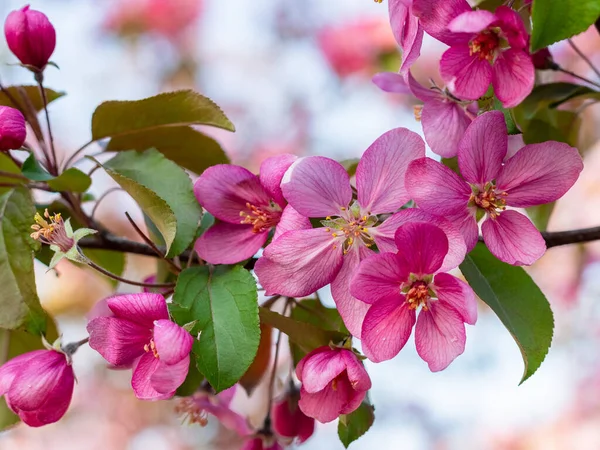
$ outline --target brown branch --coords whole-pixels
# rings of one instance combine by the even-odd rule
[[[545,238],[547,248],[570,244],[590,242],[596,240],[600,240],[600,227],[593,227],[591,228],[579,229],[566,231],[554,232],[542,232],[542,236]]]

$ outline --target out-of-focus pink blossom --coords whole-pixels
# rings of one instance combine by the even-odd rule
[[[356,176],[357,199],[353,202],[353,193],[348,174],[341,164],[328,158],[316,156],[297,159],[290,167],[284,176],[281,183],[283,194],[295,211],[305,217],[326,218],[322,223],[324,227],[288,231],[277,238],[267,247],[255,267],[256,273],[267,294],[278,294],[293,297],[305,296],[330,283],[333,297],[348,329],[355,337],[360,335],[361,324],[368,305],[353,298],[349,292],[349,282],[360,260],[373,253],[370,248],[375,242],[380,250],[387,245],[393,246],[394,228],[385,225],[390,219],[380,224],[377,215],[395,212],[410,199],[404,187],[404,178],[409,162],[424,156],[425,148],[423,140],[415,133],[403,128],[397,128],[382,135],[366,150],[357,167]]]
[[[367,71],[375,66],[380,55],[394,51],[397,47],[388,22],[380,18],[366,18],[356,22],[329,26],[322,29],[318,35],[318,44],[326,60],[339,77],[344,77],[359,72]]]
[[[87,328],[90,335],[89,346],[99,352],[111,365],[125,367],[133,365],[132,387],[138,399],[157,400],[171,398],[187,376],[190,360],[189,354],[193,343],[193,338],[187,331],[170,320],[165,299],[161,294],[143,293],[116,296],[107,299],[107,304],[113,315],[109,317],[100,317],[92,319],[88,324]]]
[[[482,226],[483,239],[491,252],[499,259],[513,265],[531,265],[545,252],[545,242],[540,233],[526,216],[514,210],[506,210],[506,207],[524,208],[552,202],[564,195],[577,179],[584,166],[577,150],[563,143],[552,141],[525,146],[503,164],[508,147],[507,129],[503,114],[497,110],[480,115],[467,129],[459,145],[458,162],[462,178],[439,162],[426,158],[413,162],[407,171],[406,186],[411,196],[421,208],[432,213],[443,215],[460,225],[468,248],[472,250],[478,239],[477,213],[484,213],[486,217]]]
[[[402,74],[406,73],[419,56],[423,38],[423,30],[417,17],[413,13],[412,8],[413,0],[389,0],[388,5],[389,9],[390,23],[394,36],[400,47],[402,52],[402,62],[399,72]]]
[[[377,74],[373,78],[373,82],[384,91],[403,94],[411,93],[424,103],[421,108],[415,107],[415,116],[421,121],[426,142],[435,154],[448,158],[456,156],[458,148],[458,143],[468,126],[477,115],[478,107],[475,102],[467,101],[462,101],[447,91],[434,85],[428,89],[417,82],[409,71],[404,77],[397,73],[386,72]]]
[[[284,450],[280,443],[276,440],[274,436],[264,437],[260,436],[249,440],[245,443],[241,450]]]
[[[310,227],[310,221],[296,212],[284,199],[280,185],[281,180],[285,172],[296,159],[294,155],[286,154],[266,159],[261,165],[260,176],[256,176],[243,167],[223,164],[209,167],[195,183],[194,191],[199,203],[219,220],[196,241],[195,248],[200,258],[212,264],[233,264],[252,257],[266,242],[272,229],[275,229],[275,239],[286,231]]]
[[[414,14],[420,15],[420,22],[424,29],[435,37],[436,32],[443,27],[447,30],[439,39],[451,47],[443,55],[440,64],[441,75],[451,91],[460,98],[468,100],[476,100],[485,94],[490,84],[493,84],[495,94],[505,107],[509,108],[517,105],[532,91],[534,82],[534,67],[528,51],[529,38],[522,20],[517,12],[505,6],[498,7],[494,13],[484,10],[471,11],[466,0],[462,0],[462,4],[455,2],[450,10],[452,19],[448,22],[448,15],[441,19],[426,12],[432,10],[448,8],[448,0],[417,0],[419,7]]]
[[[0,106],[0,151],[7,151],[13,149],[20,149],[25,141],[26,135],[26,125],[24,116],[19,110],[6,106]]]
[[[448,253],[449,239],[441,228],[427,222],[405,223],[396,231],[395,238],[398,253],[382,253],[371,257],[362,262],[351,284],[352,295],[373,305],[366,314],[362,332],[362,348],[368,358],[378,363],[393,358],[404,347],[416,322],[415,340],[417,351],[432,371],[444,370],[464,350],[466,338],[464,323],[474,324],[477,317],[477,306],[474,294],[469,286],[457,278],[440,270]],[[415,313],[420,307],[418,322]]]
[[[363,365],[352,351],[340,348],[320,347],[307,355],[299,362],[296,368],[296,375],[302,383],[300,394],[299,408],[307,415],[323,423],[331,422],[342,414],[349,414],[359,407],[371,386],[371,380]]]
[[[311,437],[314,432],[315,423],[314,419],[305,415],[298,405],[299,397],[299,392],[295,388],[290,392],[286,393],[286,396],[274,404],[272,412],[272,416],[273,428],[278,435],[289,438],[296,438],[299,444],[304,442]]]
[[[56,32],[46,15],[39,11],[30,9],[28,5],[18,10],[13,11],[8,15],[5,22],[4,31],[8,46],[15,56],[24,64],[32,67],[39,71],[43,70],[47,64],[55,48],[56,42]]]
[[[15,413],[29,426],[37,427],[56,422],[63,417],[70,404],[73,392],[75,379],[72,367],[69,360],[65,354],[54,350],[38,350],[17,356],[0,367],[0,395],[4,395],[8,407]]]

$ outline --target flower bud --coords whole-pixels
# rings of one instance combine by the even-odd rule
[[[13,11],[9,14],[5,22],[5,36],[10,49],[24,65],[29,66],[36,71],[43,71],[49,60],[55,48],[56,40],[56,35],[55,30],[45,14],[39,11],[29,9],[29,4],[21,9]]]
[[[26,137],[26,125],[24,116],[19,110],[6,106],[0,106],[0,151],[7,151],[13,149],[18,149],[22,147]]]
[[[37,427],[56,422],[63,417],[70,403],[74,386],[74,373],[66,354],[53,350],[37,350],[17,356],[0,367],[0,394],[5,396],[6,403],[12,411],[20,417],[23,422],[32,427]]]
[[[289,438],[298,438],[298,444],[302,443],[311,437],[314,432],[315,420],[305,415],[300,409],[298,405],[299,397],[299,391],[295,388],[288,392],[284,398],[273,406],[272,416],[273,422],[273,428],[278,435]]]
[[[553,58],[548,48],[544,48],[532,54],[531,58],[534,65],[535,69],[540,70],[545,70],[554,69],[555,65]]]

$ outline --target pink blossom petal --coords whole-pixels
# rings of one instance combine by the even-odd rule
[[[346,366],[345,361],[342,355],[342,350],[330,350],[330,351],[311,353],[304,358],[305,362],[302,368],[301,376],[303,389],[309,393],[315,393],[326,388],[328,384],[346,370]]]
[[[283,211],[279,222],[275,229],[273,240],[275,240],[283,234],[289,231],[293,231],[312,228],[312,226],[309,218],[298,213],[291,205],[287,205]]]
[[[468,126],[473,121],[466,113],[463,107],[452,101],[447,99],[441,99],[439,100],[434,100],[425,103],[421,117],[421,121],[426,142],[434,153],[446,158],[450,158],[456,156],[459,142]]]
[[[194,340],[190,333],[177,324],[169,320],[159,320],[154,323],[153,337],[156,349],[162,362],[169,365],[177,363],[189,355]]]
[[[5,396],[10,399],[10,404],[22,411],[32,411],[39,410],[47,401],[51,397],[55,396],[55,392],[64,394],[64,382],[62,376],[67,363],[65,355],[59,352],[46,350],[42,353],[38,353],[28,361],[29,367],[25,368],[14,378]]]
[[[404,128],[397,128],[383,134],[365,151],[357,167],[356,175],[357,199],[363,211],[374,214],[394,212],[407,202],[410,198],[404,186],[405,175],[410,162],[425,156],[425,145],[421,137],[415,133]]]
[[[451,20],[448,26],[449,31],[456,33],[471,33],[476,34],[488,28],[489,25],[496,21],[496,17],[495,14],[486,10],[477,10],[473,11],[466,11]]]
[[[16,356],[0,366],[0,396],[6,394],[13,382],[13,380],[21,374],[22,370],[30,365],[32,360],[44,356],[47,350],[34,350],[36,351],[29,352]]]
[[[461,280],[447,273],[438,273],[434,279],[433,288],[440,302],[447,302],[460,314],[463,321],[472,325],[476,323],[477,317],[477,301],[471,287]]]
[[[215,217],[226,222],[238,224],[240,220],[240,212],[247,210],[247,202],[255,206],[268,205],[270,200],[269,195],[262,186],[259,178],[246,169],[235,165],[222,164],[210,167],[203,172],[194,185],[194,192],[199,203]]]
[[[350,394],[349,384],[337,382],[335,391],[330,383],[327,387],[320,391],[315,393],[309,393],[301,386],[300,399],[298,405],[304,414],[317,420],[322,423],[327,423],[333,421],[339,416],[342,409],[348,402]]]
[[[470,209],[455,215],[446,216],[448,220],[458,227],[463,237],[466,247],[466,251],[469,252],[475,247],[479,239],[479,229],[477,221],[476,222],[475,212],[470,210]],[[445,268],[444,264],[444,270],[450,270]]]
[[[357,299],[369,304],[373,304],[386,298],[401,297],[401,285],[408,280],[409,270],[404,259],[399,257],[394,253],[382,253],[371,256],[360,263],[351,281],[351,286],[350,291]]]
[[[161,365],[161,361],[153,356],[152,352],[147,352],[135,362],[133,369],[133,374],[131,384],[137,398],[143,400],[162,400],[170,398],[174,395],[174,392],[164,393],[160,393],[152,386],[151,379],[157,368]]]
[[[546,249],[545,241],[540,233],[527,217],[513,210],[503,211],[496,219],[489,219],[485,220],[482,226],[482,234],[486,245],[492,254],[502,261],[512,265],[531,265],[543,255]]]
[[[413,94],[417,98],[425,103],[436,100],[442,100],[444,96],[437,90],[435,89],[426,88],[417,81],[415,79],[409,71],[406,76],[410,90]]]
[[[285,197],[288,201],[299,213],[308,217],[322,217],[339,215],[342,209],[348,207],[352,197],[352,193],[348,173],[339,163],[329,158],[318,156],[312,156],[297,159],[284,175],[281,186]]]
[[[355,390],[349,380],[344,378],[338,380],[337,389],[344,392],[347,399],[346,403],[342,407],[339,414],[349,414],[353,412],[360,406],[364,399],[367,391],[359,390]]]
[[[485,94],[492,80],[492,68],[490,64],[486,59],[482,59],[476,54],[471,55],[468,44],[464,43],[450,48],[443,54],[440,63],[440,73],[442,78],[451,92],[458,97],[465,100],[476,100]]]
[[[502,5],[496,9],[494,14],[498,19],[503,36],[507,39],[512,49],[525,49],[528,44],[528,34],[525,28],[525,26],[518,12],[506,6]]]
[[[405,185],[411,197],[419,207],[431,213],[443,216],[465,212],[471,193],[470,187],[453,171],[439,162],[429,158],[422,158],[411,163],[407,172]]]
[[[411,90],[406,83],[403,76],[398,73],[392,72],[381,72],[374,75],[371,81],[382,90],[386,92],[392,93],[403,94],[411,94]]]
[[[482,188],[486,183],[495,179],[498,175],[502,166],[502,163],[507,151],[508,144],[506,124],[503,113],[499,111],[491,111],[481,115],[475,119],[467,129],[459,144],[458,155],[458,164],[462,175],[465,180]]]
[[[505,162],[512,157],[525,146],[523,138],[523,134],[518,134],[514,135],[508,135],[508,149],[507,153],[505,157]]]
[[[471,11],[471,7],[466,0],[414,0],[413,5],[413,14],[419,18],[422,26],[427,33],[436,39],[448,45],[452,45],[458,42],[468,42],[469,34],[465,33],[454,33],[448,29],[448,24],[455,18],[464,12]]]
[[[59,381],[54,388],[48,394],[45,398],[44,404],[37,410],[30,413],[23,411],[19,414],[24,422],[31,426],[42,426],[47,424],[54,423],[61,419],[65,414],[70,405],[74,388],[75,378],[72,366],[64,364],[61,373],[56,375]],[[28,420],[35,414],[35,421]]]
[[[283,176],[287,170],[297,158],[295,155],[289,154],[282,154],[276,156],[270,157],[264,160],[260,167],[260,181],[262,185],[271,198],[283,208],[287,204],[280,187]]]
[[[353,390],[360,391],[368,391],[372,386],[371,380],[362,363],[358,359],[356,355],[353,351],[342,349],[340,352],[345,363],[347,376]]]
[[[114,317],[102,317],[91,320],[86,327],[90,337],[89,345],[103,356],[106,361],[116,366],[124,366],[132,364],[134,360],[144,354],[144,346],[150,343],[152,335],[151,330],[125,319]]]
[[[435,273],[441,266],[448,252],[449,246],[448,239],[443,230],[432,224],[422,222],[417,224],[412,222],[403,225],[397,229],[395,236],[395,241],[398,248],[398,255],[406,261],[406,265],[411,273],[419,275],[426,275]]]
[[[170,365],[161,360],[160,364],[156,368],[150,377],[150,381],[152,388],[161,394],[169,394],[172,396],[178,387],[182,385],[186,378],[189,370],[190,362],[190,357],[189,352],[183,358],[174,364]]]
[[[412,14],[410,3],[399,0],[391,0],[389,3],[389,14],[392,31],[402,51],[402,63],[400,69],[400,73],[405,73],[416,60],[419,56],[423,38],[423,30],[419,23],[419,19]]]
[[[311,294],[322,287],[332,282],[339,272],[343,263],[343,249],[339,238],[334,238],[323,228],[286,232],[274,241],[265,249],[263,257],[259,259],[255,267],[255,272],[262,286],[266,289],[267,295],[276,294],[294,297],[300,297]]]
[[[218,222],[212,226],[197,239],[194,248],[200,258],[211,264],[234,264],[245,260],[254,256],[267,240],[269,233],[268,231],[255,233],[252,225],[233,224],[225,222]]]
[[[368,230],[374,238],[380,252],[391,252],[396,253],[398,249],[394,240],[395,232],[401,225],[411,222],[428,222],[441,228],[447,236],[449,244],[449,248],[448,253],[445,258],[440,271],[447,271],[455,268],[463,261],[466,253],[467,252],[465,242],[460,229],[455,226],[454,223],[441,216],[429,213],[419,208],[411,208],[402,210],[385,220],[382,225]]]
[[[256,438],[246,441],[246,442],[240,450],[265,450],[263,446],[263,439],[261,438]]]
[[[501,53],[497,58],[493,66],[492,82],[495,94],[505,108],[511,108],[516,106],[522,102],[531,92],[533,88],[535,79],[535,69],[530,56],[523,50],[510,49]]]
[[[371,361],[378,362],[389,360],[396,356],[404,346],[409,338],[413,327],[415,323],[415,311],[409,308],[403,295],[397,295],[397,296],[381,299],[370,308],[363,323],[362,336],[362,347],[365,354]]]
[[[428,311],[422,310],[419,315],[415,330],[415,340],[417,352],[422,359],[427,362],[430,370],[436,372],[444,369],[458,356],[464,352],[466,337],[463,320],[460,315],[450,304],[438,301],[430,302]]]
[[[507,193],[506,201],[508,205],[518,207],[526,207],[543,204],[557,200],[565,194],[577,180],[583,168],[583,163],[577,149],[560,142],[549,141],[542,143],[528,145],[524,147],[514,156],[507,161],[497,179],[497,189]]]
[[[354,250],[347,253],[344,258],[344,262],[337,276],[331,283],[331,293],[340,314],[347,328],[353,336],[360,338],[360,334],[362,326],[362,322],[369,307],[369,305],[353,297],[350,291],[351,285],[351,281],[358,267],[360,261],[373,254],[373,251],[365,248],[358,251]]]
[[[138,324],[149,329],[151,329],[155,320],[165,319],[169,318],[166,301],[161,294],[153,293],[141,293],[139,294],[126,294],[114,296],[107,299],[108,306],[115,316]]]

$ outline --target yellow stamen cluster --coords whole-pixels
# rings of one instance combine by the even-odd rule
[[[415,310],[421,305],[426,312],[428,309],[427,302],[431,297],[429,291],[428,285],[423,281],[415,281],[410,287],[406,295],[406,300],[407,300],[409,309]]]
[[[152,352],[154,357],[158,359],[159,359],[159,354],[156,347],[155,343],[153,339],[151,339],[149,344],[147,344],[144,346],[144,350],[147,352]]]
[[[203,427],[207,425],[208,421],[208,414],[206,410],[198,406],[197,402],[195,401],[195,397],[186,397],[180,399],[175,407],[175,411],[177,415],[183,416],[184,421],[186,421],[190,424],[196,423]]]
[[[495,58],[497,50],[500,46],[500,39],[496,31],[490,30],[485,30],[472,40],[469,43],[469,52],[470,56],[477,54],[480,59],[484,59],[492,63]]]
[[[469,202],[485,211],[492,219],[496,219],[500,214],[500,213],[506,209],[506,198],[508,194],[505,192],[496,192],[494,184],[489,183],[485,186],[483,191],[475,192],[471,194]]]
[[[49,222],[42,217],[39,213],[35,213],[34,220],[36,223],[30,227],[35,231],[30,235],[33,239],[48,243],[52,241],[52,237],[57,228],[62,227],[64,223],[60,213],[52,215],[49,214],[48,209],[45,209],[44,216]]]
[[[423,105],[416,105],[413,107],[413,111],[415,119],[418,122],[420,122],[422,117]]]
[[[249,211],[240,211],[239,215],[242,219],[239,223],[244,224],[253,225],[253,233],[260,233],[268,230],[277,224],[280,216],[279,211],[271,211],[267,208],[258,207],[249,203],[245,203]]]

